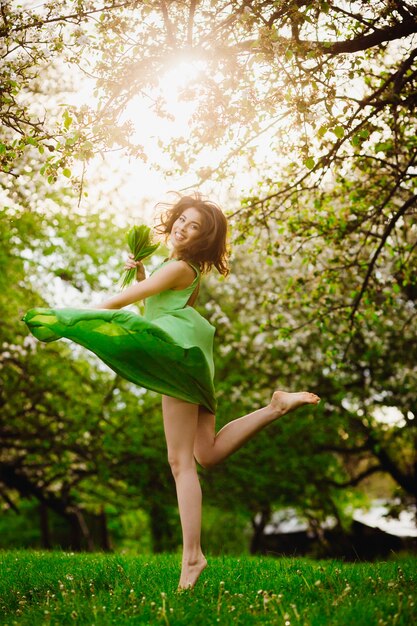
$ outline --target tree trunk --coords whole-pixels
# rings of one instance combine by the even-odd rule
[[[40,533],[41,531],[41,545],[43,549],[50,550],[52,546],[51,545],[50,531],[49,524],[48,512],[48,508],[44,502],[41,502],[39,505]]]
[[[150,506],[149,515],[150,527],[152,539],[152,545],[154,553],[160,553],[166,551],[172,551],[178,546],[178,538],[176,533],[172,528],[170,523],[171,519],[168,511],[165,507],[157,505],[154,503]]]
[[[67,516],[67,520],[70,527],[70,549],[77,552],[81,551],[82,547],[82,534],[78,520],[77,515],[73,513]]]
[[[260,513],[260,520],[256,522],[256,517],[252,518],[252,525],[254,532],[252,536],[250,547],[250,554],[263,553],[263,544],[262,540],[263,536],[263,532],[270,518],[271,512],[270,507],[265,507]]]
[[[98,517],[99,527],[100,544],[101,548],[105,551],[110,551],[112,550],[109,532],[108,531],[107,520],[106,513],[103,506],[102,506]]]

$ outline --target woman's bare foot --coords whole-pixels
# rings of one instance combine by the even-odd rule
[[[203,555],[196,561],[183,561],[181,574],[179,583],[178,590],[183,590],[192,589],[195,585],[201,573],[207,565],[207,561]]]
[[[278,416],[282,416],[306,404],[317,404],[320,402],[320,398],[315,394],[308,392],[298,392],[292,393],[281,391],[275,391],[271,400],[270,405],[277,413]]]

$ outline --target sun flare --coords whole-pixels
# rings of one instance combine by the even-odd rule
[[[146,145],[148,139],[159,137],[164,140],[172,136],[184,135],[188,132],[190,119],[197,107],[197,101],[192,96],[192,88],[207,69],[206,62],[199,60],[186,60],[182,59],[170,63],[167,69],[161,76],[157,88],[150,92],[145,96],[141,95],[133,99],[126,108],[125,116],[126,120],[130,120],[133,125],[135,139]],[[188,93],[187,88],[191,89]]]

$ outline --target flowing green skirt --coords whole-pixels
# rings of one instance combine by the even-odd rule
[[[203,351],[197,346],[184,348],[171,336],[156,324],[135,313],[124,310],[108,310],[56,309],[36,308],[27,312],[23,319],[34,336],[44,342],[50,342],[62,338],[67,338],[83,346],[93,352],[114,371],[124,378],[138,385],[154,391],[192,403],[201,404],[215,414],[216,403],[212,374]]]

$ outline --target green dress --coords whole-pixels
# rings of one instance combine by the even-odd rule
[[[196,273],[194,281],[184,290],[168,290],[146,298],[144,316],[125,310],[88,310],[67,308],[61,309],[34,308],[26,313],[23,320],[37,339],[48,342],[65,337],[89,349],[118,374],[137,385],[189,402],[202,405],[214,413],[216,406],[214,386],[213,341],[215,328],[192,307],[187,304],[200,278],[200,269],[190,262]],[[155,271],[176,259],[171,259],[163,262]]]

